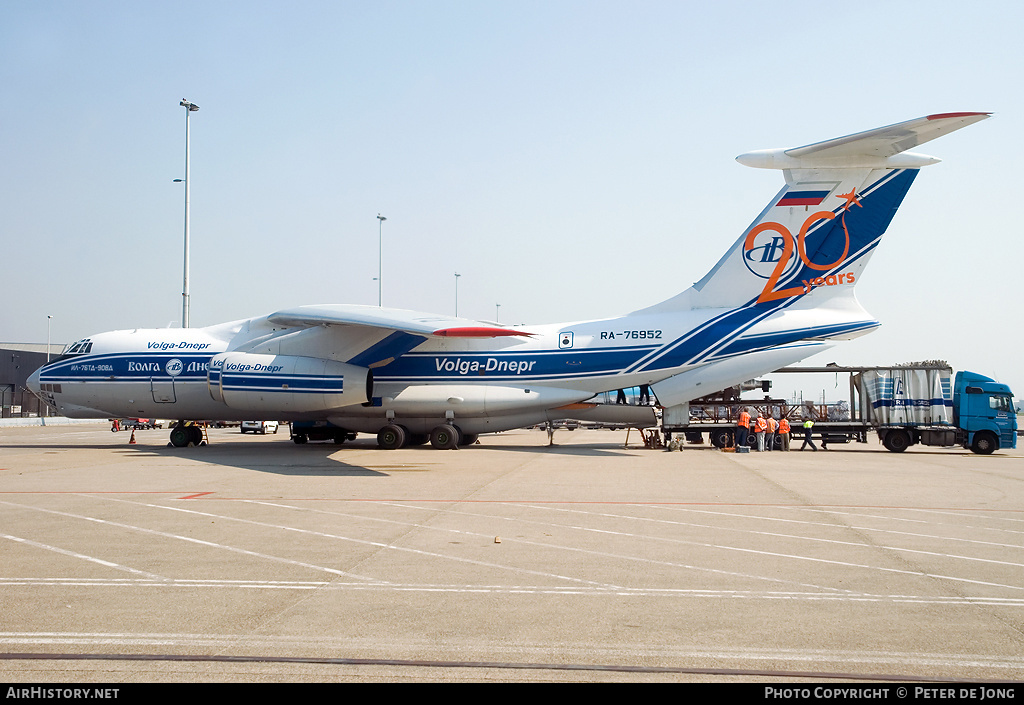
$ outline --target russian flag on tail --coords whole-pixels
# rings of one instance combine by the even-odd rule
[[[823,202],[830,192],[829,190],[794,190],[786,193],[775,205],[778,206],[815,206],[819,205]]]

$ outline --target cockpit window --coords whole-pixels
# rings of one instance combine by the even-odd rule
[[[70,357],[87,354],[92,350],[92,342],[89,338],[67,345],[61,355],[55,360],[52,362],[58,362],[66,359]]]
[[[90,352],[92,347],[92,342],[88,338],[68,345],[62,353],[61,357],[66,357],[71,355],[86,354]]]

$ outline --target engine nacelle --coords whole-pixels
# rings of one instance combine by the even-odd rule
[[[208,365],[208,386],[212,398],[234,409],[273,412],[320,412],[368,402],[372,395],[372,372],[366,368],[319,358],[234,352],[215,355]]]

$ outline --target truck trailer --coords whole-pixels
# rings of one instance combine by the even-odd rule
[[[706,432],[715,447],[728,447],[734,443],[740,410],[746,406],[754,417],[759,413],[789,420],[795,435],[805,420],[813,420],[812,438],[820,439],[823,445],[866,441],[872,431],[885,448],[893,452],[902,452],[914,444],[947,447],[962,447],[979,454],[989,454],[997,450],[1016,447],[1018,428],[1012,392],[1008,386],[976,373],[963,371],[954,374],[949,366],[935,362],[884,367],[853,367],[839,366],[782,368],[776,373],[850,373],[850,411],[838,419],[826,409],[807,404],[793,404],[768,398],[760,401],[730,399],[726,396],[666,408],[661,416],[664,435],[683,433],[694,442]]]

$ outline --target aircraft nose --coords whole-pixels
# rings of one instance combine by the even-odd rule
[[[40,372],[42,368],[39,368],[29,376],[26,385],[31,392],[38,395],[40,391]]]

